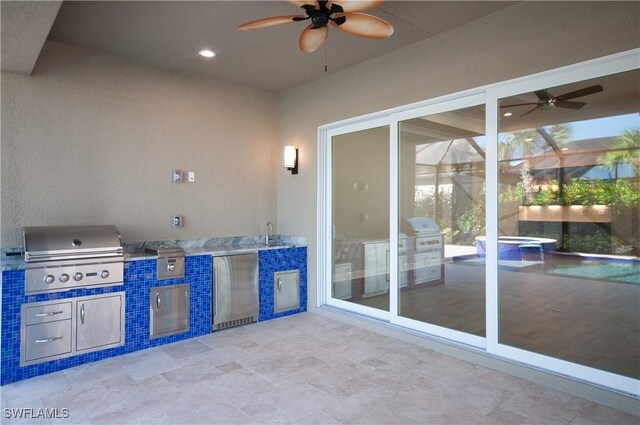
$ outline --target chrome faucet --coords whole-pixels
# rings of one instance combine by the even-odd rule
[[[265,243],[266,246],[269,246],[272,239],[273,227],[271,222],[267,222],[266,226]]]

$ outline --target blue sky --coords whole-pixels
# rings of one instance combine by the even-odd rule
[[[571,140],[580,140],[620,135],[625,129],[640,128],[640,114],[630,114],[626,115],[615,116],[569,123],[571,127]]]

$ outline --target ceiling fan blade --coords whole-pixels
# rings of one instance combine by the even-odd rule
[[[306,5],[308,5],[313,6],[317,11],[319,8],[319,3],[315,0],[304,1],[294,0],[288,0],[288,2],[298,7],[302,7]]]
[[[310,53],[315,51],[323,45],[327,37],[328,33],[328,28],[329,27],[325,26],[318,28],[313,29],[313,25],[309,25],[302,33],[299,42],[299,48],[304,52]]]
[[[603,87],[599,85],[592,86],[564,94],[556,97],[556,99],[561,100],[568,100],[585,96],[597,93],[603,91]]]
[[[515,107],[530,105],[536,105],[539,103],[535,102],[531,102],[527,103],[523,103],[510,105],[500,105],[500,108]]]
[[[376,7],[380,5],[385,0],[338,0],[336,1],[332,1],[330,6],[328,3],[327,7],[330,7],[333,12],[337,13],[341,13],[356,12]]]
[[[557,99],[556,106],[562,108],[572,109],[576,110],[580,109],[586,105],[586,103],[580,102],[574,102],[562,100]]]
[[[526,112],[519,116],[522,117],[531,113],[539,109],[539,107],[537,106],[532,109]]]
[[[545,90],[539,90],[534,92],[534,94],[542,101],[547,101],[553,98],[554,97]]]
[[[345,21],[340,24],[338,24],[332,21],[331,23],[339,29],[348,33],[368,38],[381,39],[390,37],[394,31],[393,27],[386,21],[380,18],[367,14],[354,12],[356,13],[352,13],[336,14],[334,18],[338,19],[344,17]]]
[[[307,17],[299,15],[288,15],[286,16],[279,16],[260,19],[254,21],[248,22],[237,27],[238,30],[252,30],[275,26],[292,22],[299,20],[303,20],[307,18]]]

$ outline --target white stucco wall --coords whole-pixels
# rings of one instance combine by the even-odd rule
[[[21,245],[21,225],[116,224],[125,241],[263,234],[266,221],[276,219],[276,136],[276,98],[272,93],[214,81],[178,75],[107,55],[48,41],[31,77],[2,73],[2,193],[2,248]],[[196,183],[171,183],[173,169],[196,172]],[[184,215],[184,228],[170,228],[171,215]]]
[[[344,119],[442,95],[530,74],[638,47],[640,43],[640,12],[637,2],[522,2],[469,24],[283,93],[278,97],[278,141],[279,145],[292,144],[299,148],[300,155],[299,176],[278,175],[278,229],[283,233],[307,236],[309,243],[309,307],[316,305],[317,272],[316,229],[316,135],[319,126]]]

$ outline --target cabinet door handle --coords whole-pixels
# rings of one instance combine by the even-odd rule
[[[278,278],[277,281],[277,287],[280,292],[282,289],[282,284],[283,286],[281,278]]]
[[[45,339],[41,339],[35,340],[35,343],[46,343],[51,342],[62,339],[64,338],[61,335],[60,337],[56,337]]]
[[[85,306],[86,305],[82,304],[80,314],[81,324],[84,324],[85,320]]]
[[[36,317],[46,317],[55,315],[64,313],[62,312],[64,311],[53,311],[55,312],[39,313],[35,314]]]
[[[156,296],[156,311],[158,311],[160,306],[161,301],[160,297],[160,293],[157,293]]]

